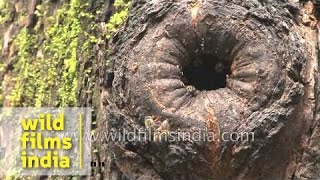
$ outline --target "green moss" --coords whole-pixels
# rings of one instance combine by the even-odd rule
[[[10,96],[8,97],[10,101],[12,106],[21,106],[25,105],[31,102],[33,98],[33,92],[36,85],[35,82],[37,79],[37,75],[34,71],[34,67],[33,54],[34,50],[36,47],[36,37],[30,34],[27,29],[23,29],[17,36],[15,42],[19,46],[19,51],[17,56],[18,60],[15,66],[15,71],[18,75],[15,80],[15,85],[13,90]],[[24,102],[21,100],[29,100]]]
[[[0,24],[1,24],[5,23],[9,21],[11,16],[10,7],[11,9],[9,2],[9,0],[0,0]]]
[[[68,3],[63,4],[54,16],[49,15],[50,3],[44,3],[36,7],[36,14],[39,19],[37,25],[34,30],[22,29],[13,42],[18,45],[17,63],[15,63],[14,72],[18,75],[14,78],[15,85],[10,95],[6,98],[10,101],[12,106],[76,106],[78,97],[78,88],[82,81],[93,84],[95,81],[92,77],[94,74],[92,67],[81,68],[86,61],[95,59],[95,53],[94,46],[104,40],[103,37],[109,39],[114,32],[121,26],[127,17],[130,1],[118,0],[115,1],[116,12],[111,18],[109,23],[105,24],[105,29],[101,37],[96,37],[100,27],[96,23],[94,14],[87,12],[89,4],[84,0],[72,0]],[[88,93],[92,93],[93,86],[90,85]],[[78,61],[80,56],[83,61],[83,62]],[[43,42],[39,43],[42,38]]]
[[[2,52],[3,46],[3,41],[1,35],[0,37],[0,54]],[[0,71],[1,73],[1,69]]]
[[[54,80],[53,84],[57,87],[57,105],[64,106],[69,106],[76,105],[77,100],[76,96],[77,84],[77,74],[76,70],[77,62],[77,51],[80,33],[82,32],[82,28],[80,24],[80,20],[78,15],[80,14],[81,8],[80,2],[76,0],[72,0],[69,7],[65,6],[59,10],[58,15],[56,18],[56,23],[48,29],[47,34],[47,40],[44,44],[43,48],[45,53],[45,57],[46,61],[48,61],[47,65],[49,66],[50,74],[49,80]],[[41,105],[40,101],[41,102],[45,100],[38,96],[38,104]],[[44,87],[41,89],[50,89],[50,87]]]
[[[110,20],[106,26],[106,37],[109,38],[111,37],[112,33],[116,32],[119,27],[123,24],[128,15],[128,11],[131,3],[131,1],[119,0],[115,0],[114,7],[115,5],[116,11],[110,19]]]
[[[77,102],[76,94],[77,86],[77,73],[76,69],[77,65],[77,52],[79,37],[82,31],[80,20],[83,16],[83,8],[85,8],[79,0],[71,0],[70,5],[66,4],[59,10],[58,14],[54,19],[55,23],[45,29],[47,30],[44,35],[37,32],[30,33],[25,28],[19,33],[15,41],[19,45],[18,60],[15,67],[15,70],[17,74],[16,84],[9,98],[13,106],[74,106]],[[40,36],[45,36],[46,39],[40,47],[37,47],[37,41]],[[39,16],[45,12],[41,12],[44,7],[37,7]]]

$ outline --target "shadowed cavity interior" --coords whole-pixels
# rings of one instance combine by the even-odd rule
[[[186,64],[183,68],[183,81],[186,85],[190,85],[194,86],[197,90],[215,90],[221,88],[225,88],[227,83],[227,75],[231,75],[231,63],[213,56],[207,55],[202,55],[192,59],[190,63]]]

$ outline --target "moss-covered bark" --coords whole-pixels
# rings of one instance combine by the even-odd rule
[[[107,42],[111,35],[124,20],[127,14],[128,2],[120,0],[116,1],[114,5],[107,1],[84,1],[80,0],[62,1],[41,1],[37,0],[31,1],[9,1],[3,0],[1,3],[1,17],[0,21],[1,43],[1,67],[0,69],[2,82],[1,101],[4,106],[70,106],[85,105],[78,99],[85,94],[93,94],[94,87],[98,76],[102,76],[103,69],[106,65]],[[98,58],[101,66],[93,66],[98,62]],[[115,16],[111,16],[115,9],[116,11]],[[88,106],[93,103],[88,102]],[[100,75],[95,72],[99,71]],[[101,54],[97,54],[100,50]]]
[[[130,1],[124,0],[100,0],[96,1],[92,0],[88,1],[84,0],[70,0],[66,1],[54,0],[47,1],[37,0],[23,1],[25,0],[0,0],[0,106],[34,106],[38,107],[55,106],[65,107],[76,106],[85,106],[94,108],[93,129],[96,127],[95,123],[100,111],[101,89],[104,82],[106,68],[108,65],[108,42],[112,35],[124,21],[126,19]]]

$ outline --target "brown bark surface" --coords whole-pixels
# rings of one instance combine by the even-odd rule
[[[318,99],[319,95],[318,42],[314,21],[307,22],[302,18],[305,14],[311,17],[315,12],[314,6],[302,8],[302,4],[292,2],[271,0],[267,1],[210,0],[200,1],[169,1],[165,0],[151,1],[135,0],[133,3],[129,17],[125,25],[115,36],[111,45],[112,49],[110,55],[113,65],[106,77],[113,82],[104,91],[105,119],[101,119],[98,126],[101,131],[116,132],[126,130],[130,132],[141,129],[153,130],[157,132],[173,132],[184,131],[192,134],[198,129],[205,129],[215,134],[214,141],[197,141],[193,139],[186,141],[130,141],[127,135],[125,141],[102,142],[99,146],[105,154],[100,153],[100,160],[109,163],[106,171],[100,173],[104,179],[250,179],[320,179],[319,158],[319,114]],[[254,133],[254,141],[234,141],[222,140],[222,133],[244,133]]]

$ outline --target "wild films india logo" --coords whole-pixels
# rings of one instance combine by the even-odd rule
[[[0,112],[0,167],[5,167],[0,170],[1,175],[89,175],[91,170],[91,142],[83,139],[83,134],[91,133],[91,108],[2,108]],[[67,135],[72,133],[72,137]]]

